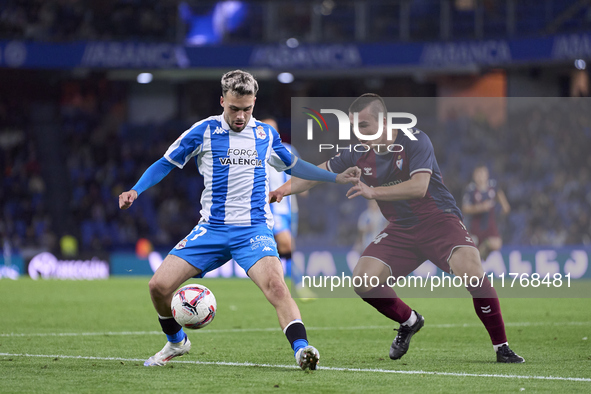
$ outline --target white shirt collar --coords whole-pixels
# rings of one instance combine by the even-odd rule
[[[226,130],[231,130],[229,124],[225,121],[224,114],[223,112],[221,115],[221,124],[223,129]],[[256,127],[256,120],[252,115],[251,117],[248,123],[247,122],[247,127]]]

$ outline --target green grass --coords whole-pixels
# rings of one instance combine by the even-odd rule
[[[218,312],[214,321],[206,329],[188,332],[193,345],[191,353],[164,367],[145,368],[142,361],[157,352],[166,342],[162,334],[153,333],[160,330],[147,293],[147,277],[101,281],[33,281],[28,279],[0,280],[0,392],[189,392],[373,392],[521,392],[591,392],[591,381],[545,380],[524,377],[545,376],[591,379],[591,310],[588,299],[503,299],[502,304],[511,348],[526,358],[526,363],[519,365],[498,364],[486,332],[474,312],[470,299],[414,299],[406,301],[426,317],[425,328],[413,338],[409,353],[396,362],[388,359],[388,349],[395,334],[389,321],[359,299],[323,299],[299,304],[311,343],[321,351],[321,367],[357,368],[363,371],[319,370],[307,373],[295,368],[293,353],[278,326],[274,310],[251,281],[235,279],[207,279],[199,281],[214,291],[218,302]],[[258,366],[201,364],[195,362],[253,363]],[[90,333],[94,335],[59,336],[55,333]],[[375,372],[368,369],[393,370],[399,373]],[[455,375],[430,374],[426,372],[447,372]],[[462,373],[493,376],[457,376]],[[521,375],[509,379],[498,375]],[[143,332],[122,336],[122,332]],[[399,371],[418,372],[405,375]],[[77,359],[64,356],[84,356]],[[35,357],[22,354],[48,356]]]

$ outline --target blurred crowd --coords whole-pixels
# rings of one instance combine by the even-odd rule
[[[587,29],[591,26],[591,7],[570,8],[577,0],[561,1],[546,0],[536,1],[516,1],[511,8],[508,1],[485,0],[480,2],[473,0],[455,0],[447,2],[436,0],[389,1],[385,0],[353,0],[343,1],[325,0],[296,2],[284,0],[239,1],[153,0],[0,0],[0,39],[18,39],[48,41],[105,40],[125,40],[183,42],[193,45],[214,44],[223,41],[227,43],[254,42],[284,42],[290,38],[305,42],[402,41],[446,39],[496,38],[514,34],[519,36],[545,34],[548,26],[556,17],[561,16],[560,23],[554,24],[556,31],[565,32]],[[447,22],[442,22],[441,15],[450,15]],[[442,9],[442,4],[446,4],[449,9]]]
[[[170,0],[0,0],[0,38],[45,41],[106,40],[142,40],[175,42],[176,36],[176,1]]]
[[[194,168],[181,171],[175,170],[159,184],[145,192],[127,212],[119,211],[118,196],[122,191],[129,190],[149,166],[163,155],[169,146],[191,123],[176,120],[154,125],[131,125],[126,122],[125,86],[99,79],[93,83],[70,82],[64,85],[60,113],[62,128],[68,142],[67,169],[71,186],[70,208],[75,222],[76,235],[80,240],[82,247],[95,250],[132,245],[140,238],[146,238],[156,245],[170,246],[186,235],[199,219],[199,195],[204,183]]]
[[[588,148],[591,144],[591,115],[588,111],[589,99],[562,98],[550,100],[538,99],[538,102],[547,103],[546,107],[540,106],[533,110],[517,110],[509,113],[506,124],[494,127],[482,119],[449,119],[444,137],[435,138],[434,145],[444,146],[437,150],[438,159],[443,169],[446,183],[458,201],[474,167],[480,161],[488,164],[491,174],[505,192],[512,207],[511,213],[501,220],[501,230],[505,243],[519,245],[540,245],[591,244],[591,158],[588,153]],[[443,143],[449,138],[459,143]],[[463,180],[463,184],[458,184],[458,180]]]
[[[128,83],[96,78],[62,81],[56,117],[63,144],[64,159],[52,164],[47,162],[46,148],[32,128],[26,111],[16,101],[4,98],[0,102],[0,170],[3,174],[0,192],[0,237],[9,240],[14,247],[57,248],[61,237],[68,234],[78,240],[80,250],[93,251],[134,246],[138,239],[145,238],[158,247],[171,247],[186,235],[199,220],[199,200],[204,181],[191,162],[182,171],[175,169],[159,184],[145,192],[128,211],[119,211],[118,194],[132,187],[148,166],[161,157],[171,143],[197,119],[175,119],[155,124],[134,125],[128,122]],[[587,99],[562,98],[550,100],[539,99],[546,107],[508,111],[506,122],[494,125],[482,116],[465,117],[450,112],[443,121],[427,123],[424,130],[431,138],[446,185],[459,203],[476,164],[487,163],[491,175],[505,192],[513,210],[508,216],[497,215],[500,231],[506,245],[552,245],[591,244],[591,158],[587,152],[591,142],[591,116]],[[300,241],[315,245],[329,244],[352,247],[358,240],[358,217],[368,207],[363,199],[347,200],[344,196],[349,186],[331,185],[311,189],[310,197],[300,202]],[[49,201],[47,189],[50,181],[44,169],[50,168],[65,173],[65,201]],[[204,108],[197,106],[198,119],[216,113],[220,108],[201,98]],[[50,209],[57,204],[66,204],[64,217],[55,218]],[[287,141],[289,119],[285,117],[279,121]]]
[[[49,248],[55,244],[55,236],[51,230],[51,220],[47,207],[48,202],[45,197],[46,186],[41,173],[41,165],[36,144],[22,106],[16,101],[8,97],[1,97],[0,102],[0,171],[2,175],[0,186],[0,244],[8,242],[18,246],[44,247]]]

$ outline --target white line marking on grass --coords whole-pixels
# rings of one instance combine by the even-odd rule
[[[385,373],[415,375],[432,375],[462,377],[482,377],[514,379],[553,380],[566,381],[591,382],[591,378],[564,377],[548,376],[508,375],[502,374],[485,374],[463,373],[445,372],[414,370],[396,370],[351,368],[331,367],[319,367],[320,370],[324,370],[344,372],[366,372]],[[100,360],[101,361],[116,361],[139,362],[144,363],[144,359],[131,358],[111,357],[78,356],[60,355],[40,355],[23,353],[19,354],[5,353],[0,353],[0,356],[11,357],[61,358],[66,359]],[[244,362],[245,363],[219,361],[214,362],[183,360],[172,360],[171,363],[226,366],[278,368],[287,369],[299,369],[299,367],[292,365],[278,365]]]
[[[163,335],[161,331],[127,331],[113,332],[93,332],[71,333],[8,333],[0,334],[0,337],[61,337],[84,336],[129,336],[152,335]],[[514,323],[505,323],[505,327],[522,327],[545,326],[582,326],[591,325],[591,322],[518,322]],[[274,327],[270,328],[246,328],[224,329],[207,329],[198,331],[202,333],[214,334],[221,333],[256,332],[269,332],[280,331],[279,327]],[[346,331],[355,330],[386,329],[391,329],[393,325],[387,326],[354,326],[332,327],[305,327],[309,331],[319,331],[342,330]],[[482,323],[472,323],[468,324],[428,324],[427,328],[441,329],[448,328],[462,328],[481,327]]]

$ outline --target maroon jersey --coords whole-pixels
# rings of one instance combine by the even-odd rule
[[[494,207],[488,211],[478,214],[470,215],[469,228],[470,231],[480,237],[483,237],[497,234],[497,230],[495,218],[495,212]],[[466,189],[463,198],[463,204],[473,205],[489,200],[495,201],[497,194],[497,184],[495,180],[489,179],[487,187],[483,190],[479,190],[474,182],[471,182]]]
[[[443,182],[440,170],[435,157],[432,143],[425,133],[417,129],[412,129],[417,141],[410,140],[403,132],[399,131],[395,141],[395,149],[401,152],[387,152],[384,146],[380,147],[383,152],[377,153],[372,149],[367,152],[344,151],[331,158],[327,163],[328,170],[339,173],[352,166],[358,166],[362,172],[361,180],[369,186],[374,187],[395,185],[408,180],[416,173],[423,172],[431,174],[430,180],[427,192],[423,198],[398,201],[377,201],[382,213],[391,223],[404,227],[410,227],[422,223],[439,214],[452,213],[462,220],[462,215],[453,197]]]

